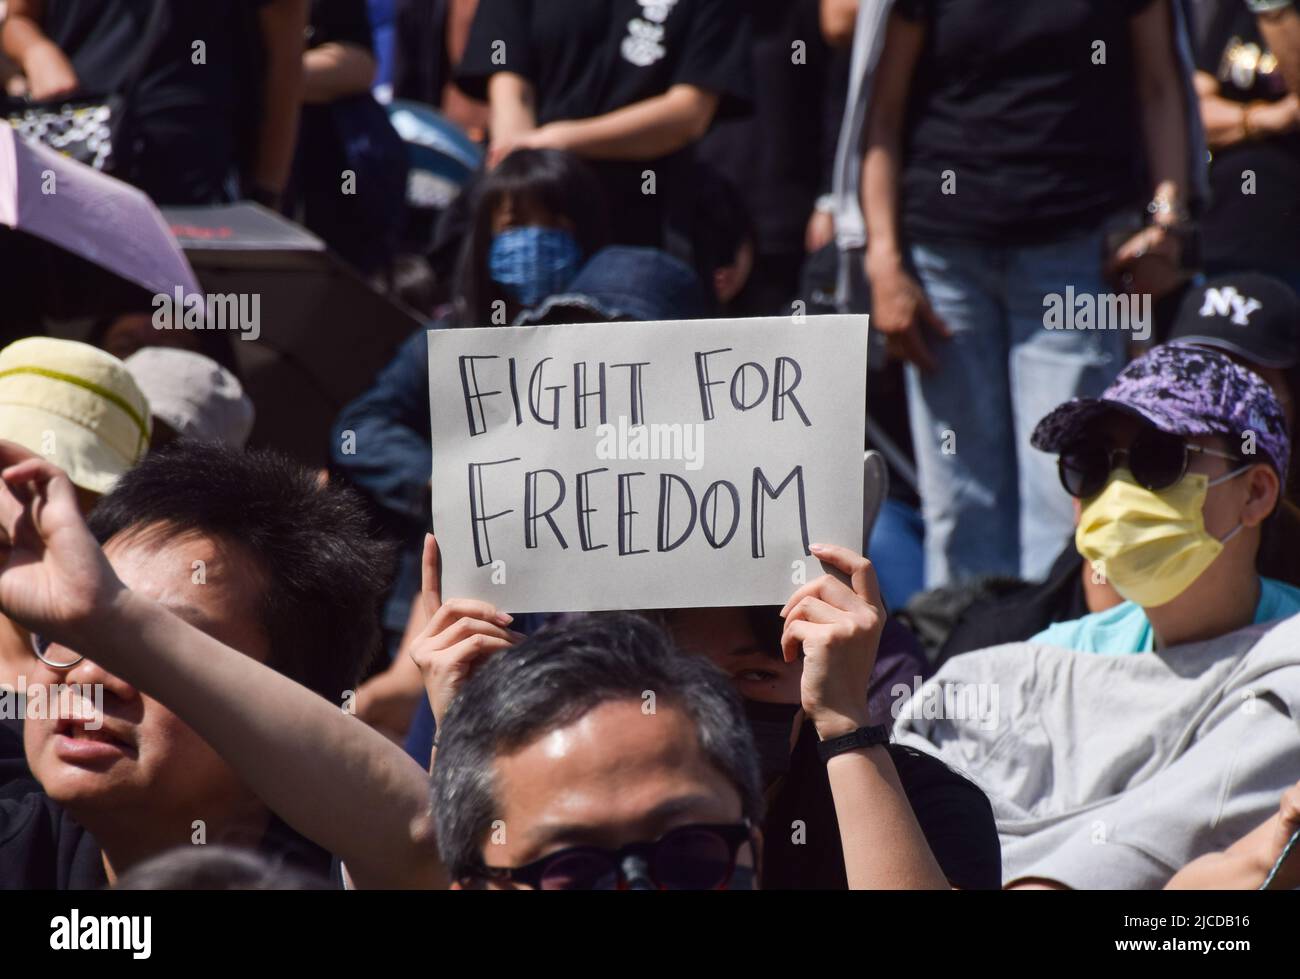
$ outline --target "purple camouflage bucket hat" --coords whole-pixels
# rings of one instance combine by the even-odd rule
[[[1271,388],[1259,376],[1216,351],[1184,345],[1162,345],[1127,365],[1099,398],[1074,399],[1056,408],[1039,422],[1030,440],[1034,448],[1059,453],[1078,439],[1092,421],[1116,409],[1136,417],[1171,435],[1218,435],[1244,443],[1247,433],[1253,434],[1255,448],[1285,481],[1291,447],[1282,408]]]

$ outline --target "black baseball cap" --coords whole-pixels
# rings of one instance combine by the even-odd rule
[[[1247,272],[1221,275],[1189,290],[1182,302],[1167,340],[1175,344],[1192,344],[1221,350],[1257,366],[1289,370],[1300,364],[1300,300],[1285,282],[1261,273]]]

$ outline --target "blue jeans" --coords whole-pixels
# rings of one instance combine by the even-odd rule
[[[888,498],[884,502],[871,534],[868,546],[868,556],[874,565],[886,607],[892,612],[903,608],[911,597],[924,588],[923,522],[919,513],[912,507],[896,499]]]
[[[1130,331],[1049,329],[1044,324],[1045,296],[1073,286],[1076,295],[1108,293],[1101,268],[1101,231],[1042,245],[917,244],[911,248],[911,262],[932,306],[954,335],[931,343],[939,369],[930,375],[908,365],[908,400],[926,530],[925,563],[927,587],[987,574],[1017,575],[1034,581],[1044,576],[1072,531],[1071,501],[1059,484],[1053,457],[1029,447],[1032,429],[1051,409],[1074,396],[1097,396],[1124,365]]]

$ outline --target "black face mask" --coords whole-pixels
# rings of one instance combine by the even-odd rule
[[[769,786],[778,778],[786,773],[790,767],[791,743],[795,716],[801,708],[801,704],[769,703],[743,698],[744,711],[753,735],[759,759],[761,776],[765,786]]]

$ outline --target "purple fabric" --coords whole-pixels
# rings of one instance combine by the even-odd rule
[[[1253,432],[1256,447],[1284,478],[1288,470],[1290,447],[1282,408],[1270,387],[1256,373],[1240,366],[1220,352],[1182,345],[1163,345],[1129,364],[1098,399],[1075,399],[1058,407],[1038,423],[1030,442],[1037,449],[1058,453],[1076,439],[1095,418],[1117,408],[1133,414],[1167,433],[1186,436],[1221,435],[1236,441]]]
[[[899,698],[892,693],[896,685],[903,685],[908,689],[901,699],[907,698],[920,683],[929,678],[930,670],[919,642],[907,627],[893,619],[887,619],[881,637],[875,666],[869,682],[868,695],[869,724],[889,724],[892,728],[893,718],[891,707]]]

